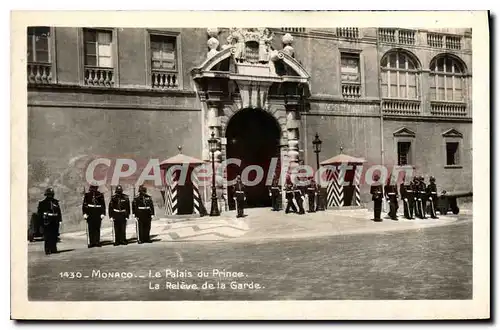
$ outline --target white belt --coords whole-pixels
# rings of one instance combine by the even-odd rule
[[[116,212],[124,212],[127,210],[122,210],[112,209]]]
[[[407,192],[414,192],[411,190],[407,190]]]
[[[437,194],[437,192],[431,192],[431,194]]]
[[[139,207],[137,208],[142,210],[145,209],[149,209],[149,207]]]
[[[95,208],[98,207],[102,207],[99,205],[89,204],[86,206]]]
[[[395,193],[388,193],[388,195],[395,195]]]
[[[45,213],[45,215],[50,216],[56,216],[59,214],[53,213]]]

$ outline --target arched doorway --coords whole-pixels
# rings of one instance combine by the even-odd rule
[[[278,122],[272,115],[265,111],[260,109],[242,109],[235,114],[230,120],[226,128],[227,148],[226,158],[235,158],[241,160],[241,166],[230,164],[227,169],[227,176],[228,180],[234,180],[239,173],[244,180],[245,168],[252,165],[256,165],[261,167],[263,171],[263,178],[258,184],[251,186],[246,185],[246,207],[267,207],[271,205],[267,183],[270,166],[275,167],[271,161],[274,156],[276,167],[274,173],[278,174],[280,170],[280,142],[281,130]],[[233,191],[232,187],[228,187],[228,203],[230,209],[234,209],[235,205],[233,197]],[[248,173],[248,180],[252,182],[256,179],[257,171],[252,171]]]

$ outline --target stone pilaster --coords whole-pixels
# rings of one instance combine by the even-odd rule
[[[288,145],[287,150],[287,155],[290,173],[294,170],[293,169],[299,165],[300,158],[299,145],[299,135],[300,121],[298,107],[299,103],[295,100],[290,100],[292,101],[287,102],[286,109],[286,118],[287,140]]]

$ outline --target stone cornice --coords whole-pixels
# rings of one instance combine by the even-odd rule
[[[47,107],[70,108],[86,108],[105,109],[128,110],[138,110],[161,111],[195,111],[193,112],[201,111],[201,109],[192,107],[185,107],[173,105],[154,105],[148,104],[118,103],[108,103],[86,102],[70,102],[48,101],[41,101],[29,100],[27,105],[30,107]]]
[[[102,87],[84,86],[76,84],[50,84],[28,85],[28,91],[68,91],[72,92],[79,91],[88,93],[103,94],[111,93],[117,95],[147,95],[160,96],[164,95],[175,96],[187,96],[196,97],[196,92],[194,91],[177,89],[154,89],[146,87],[118,87],[108,88]]]

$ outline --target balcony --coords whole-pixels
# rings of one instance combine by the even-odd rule
[[[421,100],[391,99],[383,99],[382,103],[382,107],[383,113],[387,115],[409,116],[420,115]]]
[[[306,32],[306,28],[302,28],[292,27],[294,28],[288,27],[290,28],[282,28],[280,29],[284,32],[293,33],[304,33]]]
[[[391,43],[395,43],[407,45],[415,45],[415,30],[407,30],[391,28],[379,28],[379,40],[382,42]]]
[[[462,48],[461,45],[461,37],[459,36],[445,35],[433,33],[428,33],[427,36],[427,43],[430,47],[439,48],[443,48],[453,50],[459,50]]]
[[[152,70],[151,79],[152,88],[157,89],[175,89],[179,88],[178,73],[174,71],[156,70]]]
[[[336,35],[339,37],[350,39],[359,39],[359,29],[357,28],[337,28],[336,31]]]
[[[114,69],[112,68],[93,67],[89,66],[85,66],[84,73],[84,84],[89,86],[108,87],[113,87],[115,83],[114,78]]]
[[[27,75],[28,83],[33,84],[52,84],[52,67],[50,63],[36,63],[32,62],[27,64]]]
[[[346,82],[342,82],[341,86],[342,96],[345,98],[353,99],[354,98],[359,98],[361,95],[361,85],[358,83]]]
[[[465,102],[436,101],[431,101],[431,114],[435,116],[452,117],[467,117],[467,108]]]

